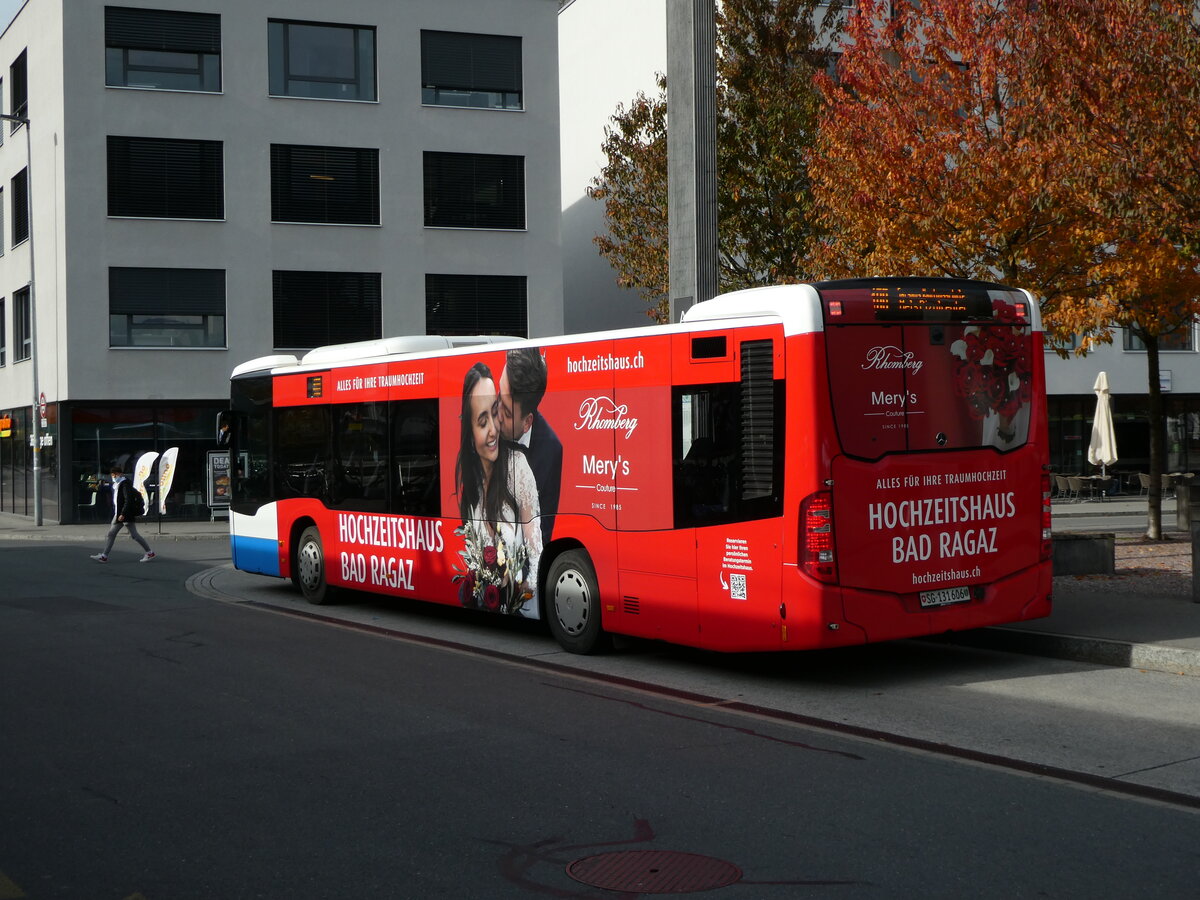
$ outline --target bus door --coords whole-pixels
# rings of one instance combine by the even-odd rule
[[[763,645],[779,637],[780,546],[782,475],[782,336],[769,328],[742,328],[677,336],[675,347],[672,402],[673,518],[677,531],[694,539],[697,607],[702,646],[726,649]]]
[[[614,371],[612,406],[614,413],[613,503],[617,525],[621,631],[667,640],[697,642],[694,530],[675,528],[672,492],[672,348],[670,336],[662,335],[614,342]]]

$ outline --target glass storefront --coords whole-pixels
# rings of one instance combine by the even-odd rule
[[[33,466],[31,409],[27,407],[0,411],[0,512],[33,517],[35,510],[32,470]],[[58,522],[60,513],[57,473],[58,469],[58,404],[49,404],[41,428],[42,507],[43,521]]]
[[[1048,406],[1051,471],[1062,474],[1092,474],[1093,467],[1086,461],[1096,403],[1095,394],[1085,396],[1050,396]],[[1165,395],[1163,399],[1165,440],[1164,472],[1192,472],[1200,470],[1200,395]],[[1112,401],[1114,425],[1119,461],[1111,469],[1130,481],[1135,480],[1138,472],[1149,473],[1149,426],[1146,410],[1146,396],[1113,396]]]
[[[142,454],[152,451],[162,454],[170,447],[178,447],[175,475],[168,497],[164,518],[191,519],[209,519],[210,513],[204,494],[206,452],[215,448],[215,422],[218,412],[228,406],[227,402],[215,401],[207,404],[122,406],[102,404],[75,405],[65,404],[69,421],[69,451],[64,474],[70,496],[63,499],[73,505],[68,519],[65,514],[62,521],[86,522],[108,522],[112,515],[108,502],[109,493],[100,486],[113,464],[119,464],[129,474]],[[147,519],[157,518],[156,508],[147,515]]]

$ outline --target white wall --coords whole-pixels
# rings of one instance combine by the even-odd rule
[[[564,326],[568,333],[647,325],[647,304],[636,292],[618,287],[614,269],[600,256],[592,238],[605,230],[602,204],[586,196],[587,186],[600,172],[606,160],[601,150],[605,127],[619,104],[628,104],[639,91],[656,92],[655,74],[666,70],[666,0],[576,0],[559,13],[559,68],[561,83],[562,173],[562,240],[564,295]]]

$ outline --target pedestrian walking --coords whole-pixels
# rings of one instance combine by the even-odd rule
[[[114,515],[107,536],[105,550],[101,553],[93,555],[89,558],[101,563],[106,563],[116,538],[122,527],[126,527],[132,539],[144,549],[144,553],[138,562],[146,562],[155,558],[156,554],[137,530],[135,522],[142,509],[142,498],[125,476],[121,466],[115,465],[111,470]]]

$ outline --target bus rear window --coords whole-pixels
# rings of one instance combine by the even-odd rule
[[[985,321],[994,318],[997,303],[1001,303],[1015,322],[1030,324],[1031,312],[1025,294],[1002,285],[951,279],[905,278],[884,278],[827,282],[816,285],[827,324],[867,324],[919,322],[938,323]]]
[[[873,460],[887,453],[948,450],[990,446],[1006,451],[1024,445],[1028,435],[1032,371],[1032,335],[1029,327],[1001,315],[986,323],[827,325],[826,333],[833,407],[841,446],[848,455]]]

